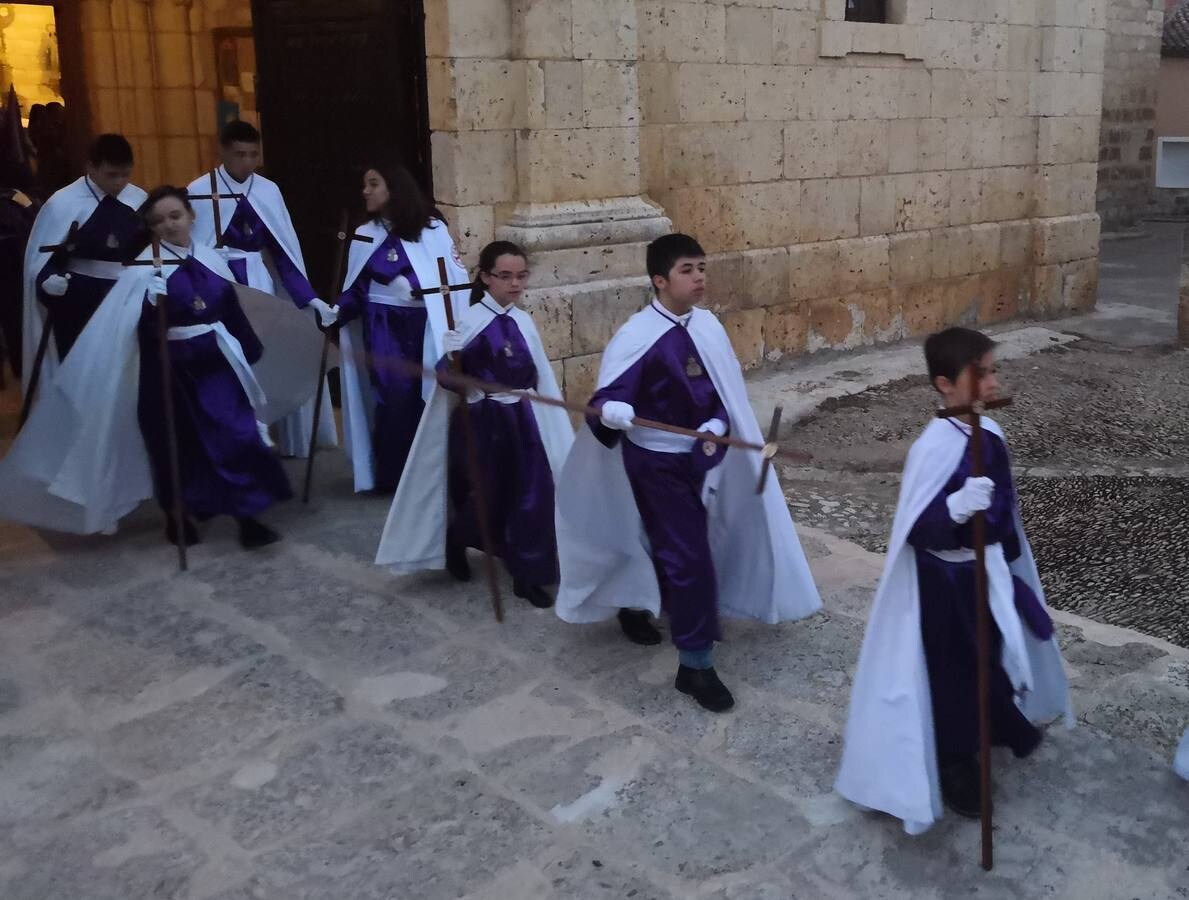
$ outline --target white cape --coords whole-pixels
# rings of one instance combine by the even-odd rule
[[[583,426],[558,481],[556,518],[561,580],[555,609],[562,620],[577,623],[600,621],[614,616],[620,607],[643,608],[660,615],[659,589],[641,519],[623,466],[621,444],[609,450]],[[762,496],[755,493],[762,461],[759,453],[731,449],[707,477],[705,494],[721,615],[772,623],[803,618],[821,609],[820,599],[774,470],[770,473]],[[749,442],[765,442],[747,396],[741,368],[726,333],[716,317],[707,310],[695,309],[687,327],[727,412],[733,436]],[[598,387],[606,386],[634,363],[674,324],[648,307],[632,317],[613,338],[602,357]]]
[[[840,794],[862,807],[883,811],[903,820],[906,832],[917,835],[930,827],[942,814],[929,683],[920,627],[920,601],[914,548],[906,542],[912,527],[961,462],[969,444],[965,433],[949,422],[936,418],[912,446],[906,463],[884,571],[874,601],[856,671],[841,766],[835,787]],[[1015,520],[1022,554],[1010,567],[999,544],[986,548],[991,613],[1003,636],[1002,664],[1013,682],[1021,711],[1035,724],[1064,716],[1070,728],[1074,724],[1068,686],[1056,637],[1040,642],[1021,621],[1012,596],[1011,575],[1021,578],[1044,604],[1044,592],[1017,507]],[[981,427],[1003,439],[999,425],[984,416]]]
[[[374,407],[372,387],[367,366],[362,363],[367,350],[364,340],[361,321],[357,318],[340,330],[342,405],[344,443],[353,465],[355,491],[373,490],[375,469],[371,436]],[[471,280],[460,262],[453,241],[444,222],[435,220],[432,226],[423,230],[417,242],[400,242],[412,264],[422,288],[432,289],[440,286],[437,259],[445,257],[450,284],[464,284]],[[387,237],[386,228],[374,221],[369,221],[356,229],[356,234],[372,241],[353,241],[350,248],[344,290],[352,285],[373,253]],[[433,368],[442,355],[442,334],[448,329],[441,295],[431,294],[426,297],[427,316],[422,363],[426,368]],[[453,292],[451,297],[456,325],[465,310],[469,292]],[[428,402],[436,381],[428,377],[423,380],[423,398]]]
[[[387,518],[375,560],[377,565],[390,566],[395,573],[444,568],[447,521],[447,479],[446,475],[449,410],[457,395],[435,384],[430,400],[421,421]],[[530,404],[556,484],[574,438],[568,415],[563,409],[542,404]],[[508,313],[518,327],[531,353],[538,375],[538,391],[541,395],[561,399],[561,394],[538,332],[529,313],[514,307]],[[481,333],[497,314],[486,305],[480,303],[469,307],[457,324],[465,345]]]
[[[303,275],[307,274],[303,256],[293,223],[282,194],[275,182],[256,173],[251,180],[249,202],[293,264]],[[307,455],[313,419],[314,398],[312,397],[299,410],[277,423],[279,449],[283,455],[303,457]],[[262,254],[247,254],[225,247],[221,252],[229,259],[243,257],[247,259],[248,286],[278,297],[290,304],[292,300]],[[192,232],[193,241],[212,248],[217,244],[212,200],[193,200],[195,221]],[[324,447],[338,446],[338,438],[328,386],[323,383],[323,412],[319,425],[318,445]],[[235,182],[221,166],[215,171],[219,193],[246,191],[249,186]],[[239,200],[221,196],[219,203],[220,221],[225,231],[234,216]],[[210,193],[210,172],[191,182],[186,191],[192,195],[206,195]],[[316,315],[312,309],[306,315]]]
[[[84,175],[53,194],[40,210],[33,225],[25,251],[23,287],[23,351],[22,392],[27,391],[32,371],[32,364],[41,338],[45,317],[45,309],[37,300],[36,281],[52,254],[39,251],[40,246],[59,244],[66,236],[73,222],[81,227],[97,209],[98,203]],[[52,338],[47,347],[39,379],[42,385],[48,384],[58,366],[58,353]],[[134,210],[138,209],[148,195],[138,187],[129,183],[118,196],[118,200]]]
[[[154,494],[149,461],[137,419],[140,366],[140,353],[137,332],[152,266],[128,267],[77,339],[68,357],[45,387],[27,422],[0,463],[0,518],[57,531],[84,534],[113,531],[120,519]],[[237,292],[251,291],[236,284],[225,262],[213,249],[196,244],[192,253],[200,263],[235,285]],[[268,335],[256,329],[268,355]],[[138,258],[149,259],[151,252],[147,247]],[[250,314],[251,301],[242,304]]]

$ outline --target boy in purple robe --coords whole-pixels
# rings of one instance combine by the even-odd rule
[[[554,472],[561,467],[574,437],[566,412],[511,394],[465,390],[444,378],[432,395],[391,508],[375,561],[398,572],[444,566],[458,581],[471,578],[466,548],[484,549],[476,503],[477,492],[482,494],[494,548],[513,580],[513,593],[541,609],[554,604],[546,588],[559,580],[554,522]],[[517,306],[529,277],[526,254],[514,244],[497,240],[480,253],[478,282],[471,293],[471,304],[453,329],[443,333],[446,355],[437,366],[442,373],[454,371],[449,354],[458,353],[462,374],[490,384],[560,398],[553,371],[532,318]],[[463,426],[464,404],[476,445],[480,484],[476,487]],[[448,411],[447,396],[457,396],[453,411]]]
[[[982,416],[981,449],[986,475],[975,477],[971,473],[970,419],[934,419],[910,450],[888,553],[889,561],[879,588],[859,662],[838,789],[845,796],[864,807],[886,811],[903,819],[910,834],[926,829],[940,814],[939,798],[961,816],[980,817],[978,750],[976,565],[971,521],[978,512],[985,513],[989,596],[992,614],[991,743],[1008,747],[1021,759],[1033,753],[1043,736],[1035,725],[1068,711],[1068,690],[1036,567],[1022,526],[1005,437],[995,422]],[[952,327],[930,337],[924,345],[928,374],[945,408],[967,406],[975,395],[989,401],[999,393],[992,340],[978,331]]]
[[[695,306],[704,296],[706,259],[701,246],[690,236],[675,234],[656,239],[647,249],[647,267],[657,296],[616,334],[603,357],[598,389],[589,404],[600,412],[586,421],[598,447],[580,438],[566,466],[558,512],[562,578],[557,614],[569,622],[598,621],[616,609],[622,631],[635,644],[659,644],[662,636],[650,620],[650,612],[666,611],[680,661],[674,687],[714,713],[730,709],[735,701],[713,668],[713,645],[721,639],[720,606],[737,615],[773,622],[811,615],[821,604],[778,484],[770,477],[762,496],[755,493],[758,457],[716,444],[635,425],[638,416],[721,437],[735,431],[752,444],[760,442],[759,428],[748,402],[740,366],[722,326],[711,312]]]
[[[56,192],[42,207],[33,226],[25,256],[25,357],[33,361],[44,321],[52,330],[54,354],[48,355],[40,376],[43,384],[57,365],[66,358],[81,332],[122,273],[123,263],[133,260],[142,247],[143,224],[136,211],[145,198],[145,192],[129,182],[134,161],[132,147],[121,134],[104,134],[95,139],[89,149],[85,176]],[[51,253],[41,253],[40,246],[58,246],[66,237],[72,224],[79,227],[69,246]],[[26,367],[23,378],[27,386],[31,369]]]
[[[220,514],[236,518],[241,544],[248,550],[279,541],[280,535],[256,518],[265,509],[292,496],[288,481],[278,459],[264,442],[253,405],[262,395],[249,367],[262,356],[263,348],[239,304],[233,284],[193,255],[189,230],[193,215],[185,192],[166,186],[151,193],[144,206],[145,222],[162,241],[163,255],[184,260],[151,279],[139,326],[141,362],[138,417],[152,469],[156,496],[167,517],[167,538],[175,544],[179,538],[171,514],[173,495],[160,375],[156,303],[164,301],[169,329],[168,340],[184,508],[188,515],[202,521]],[[183,538],[189,545],[198,541],[197,529],[187,518]]]

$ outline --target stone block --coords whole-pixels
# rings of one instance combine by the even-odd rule
[[[1002,119],[1002,133],[1001,156],[999,163],[1005,166],[1028,166],[1036,164],[1038,145],[1038,122],[1045,121],[1027,117],[1011,117]]]
[[[862,178],[860,201],[860,234],[864,236],[886,234],[894,232],[896,217],[896,179],[892,176],[882,175]]]
[[[1099,241],[1099,218],[1097,212],[1064,217],[1041,219],[1035,223],[1034,255],[1038,263],[1049,265],[1097,257]]]
[[[1099,146],[1099,121],[1097,117],[1066,116],[1057,118],[1042,118],[1038,120],[1038,161],[1042,164],[1071,164],[1097,161]]]
[[[582,128],[584,107],[583,92],[582,63],[578,61],[540,60],[526,62],[525,73],[525,118],[528,127],[539,130],[575,128]]]
[[[994,118],[971,121],[970,164],[976,168],[989,168],[1001,165],[1003,157],[1003,119]]]
[[[1017,268],[1033,265],[1033,239],[1034,223],[1028,219],[1001,223],[1001,266],[1006,267]]]
[[[820,57],[840,59],[844,58],[852,52],[854,33],[852,24],[834,20],[827,20],[819,23],[819,43],[818,52]]]
[[[920,120],[918,128],[919,166],[918,171],[924,172],[941,170],[946,168],[946,122],[942,119],[930,118]]]
[[[746,115],[749,120],[765,120],[788,121],[796,118],[800,95],[804,85],[801,68],[787,66],[749,66],[746,70]]]
[[[724,188],[724,220],[731,225],[738,246],[745,248],[769,248],[786,246],[799,240],[802,228],[802,204],[801,181],[773,181]]]
[[[931,107],[931,117],[946,119],[971,116],[973,108],[970,84],[970,73],[963,70],[951,69],[938,69],[932,73]]]
[[[837,175],[839,160],[836,152],[837,136],[837,123],[828,121],[798,121],[784,124],[784,176],[791,179],[829,178]]]
[[[763,329],[766,313],[764,309],[752,309],[729,312],[722,316],[722,322],[736,355],[744,369],[753,368],[763,362],[764,344]]]
[[[750,306],[766,306],[788,304],[790,297],[790,275],[789,252],[785,247],[765,249],[747,250],[741,254],[743,266],[744,290]]]
[[[949,210],[948,223],[952,225],[966,225],[988,218],[988,174],[986,170],[973,169],[951,173],[950,182]]]
[[[1096,163],[1078,163],[1071,166],[1070,181],[1070,213],[1076,214],[1093,212],[1096,208],[1096,192],[1098,184],[1098,167]]]
[[[1061,265],[1037,265],[1033,269],[1030,297],[1029,312],[1040,315],[1049,315],[1059,311],[1063,298],[1063,281]]]
[[[896,76],[898,80],[898,93],[890,111],[884,116],[902,119],[914,119],[932,116],[932,76],[927,70],[914,68],[900,69]]]
[[[798,107],[798,117],[802,119],[836,121],[851,118],[851,80],[840,76],[838,67],[815,66],[804,70],[804,81],[801,95],[802,101]]]
[[[971,266],[973,272],[989,272],[999,267],[1001,256],[1001,229],[997,223],[976,223],[971,226]]]
[[[638,85],[643,121],[649,124],[678,123],[680,119],[674,94],[673,82],[677,74],[677,65],[664,62],[641,62],[637,64],[638,76]]]
[[[801,242],[816,242],[857,236],[859,232],[859,216],[861,180],[856,178],[810,180],[801,183]]]
[[[1065,27],[1046,27],[1039,29],[1041,37],[1041,71],[1079,72],[1083,68],[1081,56],[1082,50],[1081,28]]]
[[[732,241],[727,224],[724,220],[724,206],[723,189],[718,187],[692,187],[673,190],[667,206],[675,230],[695,234],[706,251],[710,253],[739,249]]]
[[[779,180],[783,169],[784,141],[781,124],[774,122],[740,122],[732,123],[664,126],[664,154],[668,175],[668,185],[676,187]]]
[[[773,63],[781,65],[811,66],[819,62],[818,29],[817,16],[812,12],[802,10],[774,9],[772,13],[773,35]]]
[[[537,287],[548,288],[570,285],[580,285],[612,279],[628,279],[640,276],[647,242],[606,243],[574,247],[566,247],[533,251],[533,282]]]
[[[572,399],[579,398],[576,402],[584,402],[594,395],[597,385],[598,370],[602,355],[601,349],[599,352],[581,356],[566,357],[562,363],[563,369],[562,388],[565,396]]]
[[[1082,47],[1081,52],[1081,71],[1091,73],[1104,73],[1107,32],[1095,29],[1086,28],[1081,30]]]
[[[619,128],[588,128],[519,132],[515,142],[519,185],[517,199],[523,202],[547,203],[571,200],[584,200],[635,195],[639,193],[640,176],[639,161],[639,135],[637,129]]]
[[[807,339],[807,349],[811,352],[827,349],[849,349],[861,344],[861,323],[856,323],[850,307],[843,298],[833,297],[825,299],[810,301],[808,308],[809,332]]]
[[[512,16],[515,56],[527,59],[570,59],[573,52],[572,34],[573,30],[572,0],[513,0]]]
[[[850,71],[850,117],[856,120],[872,120],[884,118],[895,118],[899,96],[899,73],[894,71],[866,68],[855,68]],[[919,101],[914,105],[914,109],[919,107]]]
[[[156,93],[158,131],[161,137],[194,137],[197,131],[194,115],[192,88],[159,88]],[[122,118],[128,127],[134,125],[134,121]],[[121,112],[125,112],[125,107],[121,104]],[[125,90],[119,94],[127,94]],[[131,109],[126,110],[131,114]]]
[[[899,119],[888,122],[888,172],[895,174],[917,171],[920,167],[920,147],[918,143],[920,119]]]
[[[640,30],[639,43],[639,55],[641,59],[709,63],[726,61],[726,7],[717,3],[677,2],[670,0],[633,0],[632,5],[637,7]],[[598,8],[600,3],[583,4]]]
[[[899,232],[923,230],[944,227],[949,219],[950,174],[946,172],[927,172],[893,176],[896,180],[896,215],[895,230]]]
[[[902,339],[905,335],[905,331],[899,293],[890,289],[884,289],[856,294],[847,297],[846,301],[851,310],[852,317],[859,329],[863,344],[882,343]]]
[[[636,66],[632,63],[597,61],[585,61],[581,63],[583,124],[588,128],[631,126],[638,123],[640,109]]]
[[[431,137],[435,193],[442,202],[461,206],[517,200],[516,167],[517,148],[515,134],[511,131],[488,131],[484,132],[434,132]]]
[[[1034,72],[996,72],[995,77],[995,106],[997,115],[1015,117],[1033,116],[1032,107],[1031,81],[1035,74]]]
[[[900,297],[905,333],[907,337],[933,333],[940,330],[945,323],[944,314],[944,307],[947,291],[951,290],[950,283],[945,281],[931,281],[925,284],[902,291]]]
[[[1040,69],[1041,63],[1041,32],[1033,26],[1012,25],[1008,27],[1007,68],[1014,71],[1036,71]]]
[[[775,39],[772,9],[729,6],[725,10],[725,62],[732,63],[771,65],[774,61],[774,49]]]
[[[184,182],[186,178],[193,178],[193,173],[201,170],[202,149],[196,136],[164,137],[162,141],[162,158],[163,174],[168,183],[178,184]]]
[[[663,201],[658,195],[670,189],[665,156],[665,125],[646,125],[639,128],[640,143],[641,188],[646,192],[654,195],[664,205]]]
[[[594,2],[579,1],[572,5],[572,35],[573,57],[579,59],[634,60],[638,55],[638,44],[642,43],[637,31],[637,0],[601,0]],[[507,0],[497,0],[503,4]]]
[[[807,342],[809,326],[806,305],[801,303],[787,303],[766,309],[766,316],[764,325],[765,357],[769,360],[776,360],[787,354],[798,354],[805,350]]]
[[[1061,267],[1062,275],[1062,307],[1072,312],[1083,313],[1091,311],[1095,308],[1098,288],[1099,266],[1097,257],[1067,263]]]
[[[494,239],[495,224],[493,207],[489,205],[480,205],[460,207],[441,204],[441,209],[449,224],[451,233],[454,237],[457,249],[467,265],[472,267],[478,263],[478,255],[482,247]]]
[[[935,279],[945,279],[968,274],[974,270],[972,231],[971,226],[959,226],[935,230],[932,234],[933,275]]]
[[[676,67],[671,84],[671,89],[677,120],[684,123],[737,121],[744,118],[746,110],[746,76],[744,66],[695,63],[682,63]]]
[[[835,283],[836,274],[840,265],[839,244],[835,241],[822,242],[796,245],[789,247],[790,292],[795,301],[818,299],[836,294]]]
[[[946,159],[945,168],[950,169],[967,169],[974,166],[974,144],[980,137],[984,123],[980,120],[955,118],[946,120]]]
[[[988,205],[987,217],[992,220],[1005,221],[1025,218],[1032,215],[1034,200],[1035,168],[1027,167],[1007,167],[991,171],[988,192]]]
[[[1068,165],[1056,165],[1046,166],[1042,165],[1039,169],[1037,180],[1035,215],[1042,218],[1069,215],[1072,211],[1072,191],[1073,167]]]
[[[837,122],[837,134],[834,152],[838,159],[838,174],[842,176],[855,175],[870,175],[888,172],[888,122],[877,120]]]
[[[745,290],[744,267],[742,256],[737,250],[721,254],[715,254],[707,259],[705,305],[720,316],[726,312],[755,307],[761,304],[752,303]]]
[[[983,276],[981,283],[977,313],[977,323],[984,324],[1002,322],[1016,317],[1027,300],[1025,286],[1028,272],[1023,269],[1001,269]]]
[[[839,264],[836,279],[836,291],[841,294],[859,293],[887,288],[890,283],[890,245],[887,236],[871,236],[838,242]]]
[[[574,354],[572,327],[573,310],[572,303],[574,291],[564,287],[529,291],[520,304],[532,317],[541,337],[546,354],[549,359],[563,359]]]
[[[892,284],[899,289],[928,282],[933,276],[932,247],[932,235],[927,231],[892,235],[889,239],[889,271]]]
[[[448,60],[432,60],[429,65],[431,127],[437,130],[492,130],[526,128],[526,64],[520,60],[452,59]],[[563,72],[554,69],[553,74],[562,80]],[[546,83],[547,91],[554,80],[550,78]]]

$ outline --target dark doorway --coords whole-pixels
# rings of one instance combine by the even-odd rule
[[[876,23],[885,23],[887,19],[887,0],[847,0],[845,19],[849,21]]]
[[[268,174],[281,185],[302,242],[312,284],[320,291],[327,291],[334,253],[334,236],[343,207],[362,218],[360,169],[371,160],[398,157],[430,189],[431,185],[423,11],[422,0],[251,0],[258,69],[256,85]]]

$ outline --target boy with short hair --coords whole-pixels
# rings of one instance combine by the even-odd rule
[[[928,828],[941,815],[941,798],[958,814],[977,819],[981,809],[979,789],[975,560],[971,521],[977,512],[985,512],[989,601],[994,622],[990,695],[993,744],[1009,746],[1017,757],[1026,757],[1041,743],[1042,733],[1033,725],[1064,714],[1072,724],[1067,681],[1033,557],[1021,522],[1005,439],[999,425],[984,416],[981,420],[985,476],[971,476],[971,419],[935,418],[909,451],[884,571],[875,599],[857,669],[837,790],[858,805],[896,815],[913,835]],[[929,337],[924,346],[930,380],[946,409],[994,399],[999,391],[992,340],[967,328],[951,328]]]
[[[636,644],[658,644],[662,638],[648,617],[666,610],[680,661],[674,687],[713,712],[726,711],[735,702],[713,668],[713,644],[720,639],[719,612],[772,623],[809,616],[821,603],[774,472],[770,474],[763,495],[755,493],[761,462],[758,454],[638,426],[637,416],[720,436],[730,433],[752,443],[764,442],[748,401],[740,366],[723,327],[710,311],[696,306],[705,293],[705,253],[693,237],[671,233],[648,246],[647,266],[656,297],[617,332],[603,355],[596,393],[588,405],[601,411],[580,434],[558,482],[557,521],[561,582],[557,602],[558,616],[569,622],[596,622],[617,614],[624,633]]]

